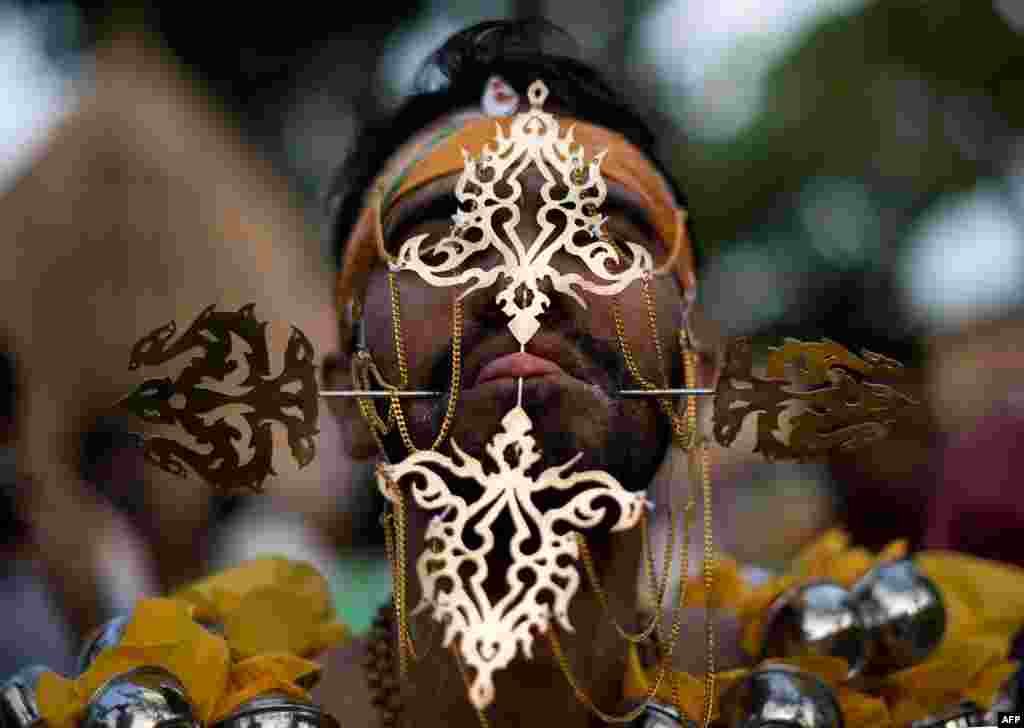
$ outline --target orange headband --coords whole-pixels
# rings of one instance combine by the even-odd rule
[[[475,118],[431,148],[427,141],[414,150],[424,158],[413,162],[397,175],[383,175],[371,195],[346,245],[337,288],[338,302],[346,317],[350,304],[362,301],[369,273],[376,261],[388,259],[383,238],[382,227],[384,184],[393,188],[387,192],[388,204],[436,179],[463,171],[465,163],[463,149],[475,154],[494,141],[498,121],[492,118]],[[589,155],[604,149],[608,152],[601,166],[602,175],[638,195],[649,214],[656,232],[669,249],[667,260],[655,270],[656,275],[674,271],[683,290],[692,289],[695,284],[692,255],[685,224],[686,213],[675,205],[674,196],[660,173],[642,153],[619,134],[597,126],[569,119],[559,119],[561,128],[573,128],[573,138]]]

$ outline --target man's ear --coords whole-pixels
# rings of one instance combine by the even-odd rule
[[[379,452],[378,445],[360,411],[356,398],[327,397],[326,402],[329,415],[335,418],[341,431],[344,450],[354,460],[365,460],[376,456]],[[335,352],[326,356],[323,363],[322,379],[324,390],[351,390],[353,386],[351,374],[353,354],[342,352]]]

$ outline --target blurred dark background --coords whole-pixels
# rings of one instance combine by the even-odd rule
[[[392,109],[409,88],[419,62],[456,30],[487,18],[545,16],[574,35],[584,57],[633,90],[636,103],[669,116],[680,130],[663,151],[688,197],[703,261],[701,301],[727,335],[834,339],[850,348],[882,352],[912,365],[936,418],[934,437],[922,442],[892,442],[824,466],[781,468],[720,452],[723,546],[747,560],[778,564],[822,528],[837,522],[852,528],[858,541],[875,547],[901,535],[917,546],[966,545],[964,534],[1022,528],[1016,460],[1024,434],[1020,412],[1024,397],[1024,2],[1017,0],[606,0],[600,3],[501,0],[362,4],[356,17],[339,4],[292,7],[250,4],[219,12],[186,4],[106,5],[0,1],[0,226],[35,199],[50,214],[71,192],[58,155],[91,147],[96,138],[67,136],[98,105],[109,104],[132,138],[149,140],[118,159],[139,159],[198,196],[201,163],[220,165],[220,147],[186,143],[208,125],[237,147],[253,177],[274,179],[271,198],[240,193],[241,230],[253,232],[245,206],[279,205],[288,233],[272,236],[328,303],[332,257],[324,242],[322,193],[361,124]],[[298,489],[287,507],[312,517],[323,536],[299,536],[300,526],[267,529],[267,506],[253,522],[263,541],[238,537],[221,561],[268,546],[293,547],[335,572],[331,580],[356,623],[365,618],[350,586],[385,593],[387,577],[378,556],[351,552],[345,569],[337,565],[338,549],[380,545],[367,500],[325,471],[322,483]],[[80,477],[119,511],[136,519],[144,504],[117,502],[96,482],[121,435],[118,424],[91,418],[77,431],[90,450]],[[8,228],[5,280],[35,288],[18,250],[32,245],[24,224]],[[168,586],[218,561],[205,550],[190,565],[164,569],[156,582]],[[4,303],[13,351],[33,337],[18,331],[27,303]],[[173,118],[160,136],[154,110],[164,97],[197,114]],[[239,510],[218,506],[174,528],[238,518]],[[757,525],[766,507],[786,513],[780,532],[763,535]],[[31,527],[31,506],[11,506],[18,536]],[[76,629],[112,609],[108,603],[71,620]],[[151,542],[175,532],[150,523],[141,529]],[[15,351],[29,371],[40,371],[31,358]],[[1018,551],[984,554],[1024,561]]]

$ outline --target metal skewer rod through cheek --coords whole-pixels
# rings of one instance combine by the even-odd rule
[[[413,399],[442,397],[446,393],[439,391],[417,390],[323,390],[318,394],[322,397],[333,398],[359,398],[382,399],[394,396]]]
[[[413,399],[445,397],[445,392],[424,390],[321,390],[319,396],[327,398],[362,398],[381,399],[395,397]],[[617,396],[627,398],[703,396],[711,396],[716,392],[711,388],[668,388],[670,389],[630,390],[618,390]]]

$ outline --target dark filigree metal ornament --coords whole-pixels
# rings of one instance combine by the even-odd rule
[[[272,691],[248,701],[240,706],[229,716],[214,724],[213,728],[340,728],[337,720],[314,704],[283,693]]]
[[[947,617],[940,591],[932,581],[922,574],[909,558],[877,565],[857,582],[850,592],[868,632],[869,654],[863,673],[870,675],[882,675],[919,664],[937,648],[945,634]]]
[[[835,342],[803,342],[788,338],[783,346],[769,350],[764,376],[757,375],[752,344],[748,338],[737,338],[729,343],[715,395],[713,434],[718,443],[727,448],[734,443],[749,416],[755,416],[756,440],[754,450],[769,459],[812,459],[839,450],[853,450],[895,435],[918,437],[928,430],[928,414],[919,397],[911,395],[908,371],[898,361],[867,351],[857,356]]]
[[[37,699],[37,688],[39,677],[50,669],[40,665],[32,665],[21,669],[0,685],[0,724],[7,728],[29,728],[43,724]]]
[[[276,473],[273,466],[274,446],[271,424],[276,423],[285,429],[291,457],[303,468],[314,460],[319,402],[313,346],[301,331],[293,326],[284,353],[272,350],[268,343],[269,323],[256,319],[252,303],[235,312],[217,311],[209,305],[185,332],[176,338],[177,328],[172,322],[155,330],[133,346],[129,369],[162,366],[181,357],[187,362],[178,376],[148,379],[118,404],[150,425],[176,427],[185,437],[144,436],[145,458],[163,470],[182,477],[191,471],[223,492],[244,489],[261,490],[265,480]]]
[[[98,689],[88,701],[84,715],[79,724],[81,728],[201,728],[184,688],[178,679],[163,669],[149,666],[138,668],[113,678]]]
[[[808,656],[827,656],[843,658],[849,665],[851,678],[862,670],[868,656],[867,631],[848,590],[832,582],[821,581],[796,587],[780,596],[770,609],[765,624],[761,659],[774,658],[781,659]]]
[[[731,688],[722,698],[721,706],[723,723],[728,728],[844,728],[843,718],[836,697],[828,686],[816,677],[782,664],[772,664],[756,670]]]

